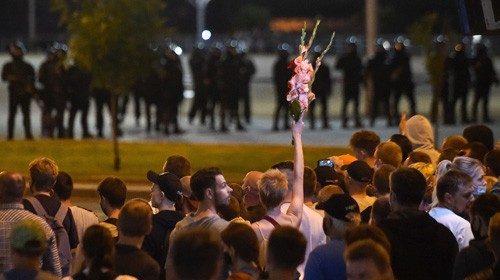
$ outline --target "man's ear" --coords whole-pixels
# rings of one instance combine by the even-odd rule
[[[209,187],[210,188],[206,188],[205,191],[205,197],[209,199],[213,199],[215,195],[213,189]]]

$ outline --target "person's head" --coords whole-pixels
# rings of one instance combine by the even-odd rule
[[[295,271],[298,265],[304,262],[307,241],[302,233],[296,228],[289,226],[281,226],[273,230],[268,240],[267,259],[267,266],[270,270]]]
[[[429,186],[433,186],[434,175],[436,170],[436,168],[432,163],[428,163],[419,162],[411,164],[407,167],[416,169],[422,173],[426,179],[428,187]]]
[[[449,161],[453,161],[455,157],[459,156],[461,151],[453,148],[448,148],[443,150],[442,150],[439,157],[437,162],[439,163],[445,160]]]
[[[52,188],[55,183],[58,172],[58,167],[55,162],[51,159],[45,157],[41,157],[34,160],[29,164],[29,170],[31,181],[31,187],[33,191],[38,192],[49,192]]]
[[[433,129],[431,124],[427,118],[421,115],[414,115],[406,121],[406,125],[404,133],[408,138],[412,144],[414,148],[425,145],[429,145],[434,146],[434,134]]]
[[[213,167],[209,167],[197,171],[191,178],[190,184],[193,195],[198,201],[208,203],[214,206],[225,205],[229,204],[230,195],[232,190],[227,183],[224,177],[222,172],[219,168]]]
[[[243,200],[245,204],[246,207],[252,207],[260,204],[258,182],[261,177],[263,173],[258,171],[251,171],[246,174],[246,175],[243,180],[242,188],[243,190]]]
[[[387,164],[382,164],[374,173],[372,180],[372,183],[375,189],[378,196],[382,196],[389,193],[390,192],[389,179],[390,174],[396,169],[394,166]]]
[[[151,188],[151,202],[153,207],[159,208],[169,206],[173,206],[182,196],[182,184],[177,176],[169,172],[165,172],[158,174],[150,170],[147,174],[148,180],[153,184]]]
[[[347,279],[352,280],[385,280],[394,279],[392,272],[389,253],[383,248],[383,246],[371,240],[362,240],[355,242],[347,247],[344,253],[344,258],[346,265],[346,269]]]
[[[67,173],[63,171],[60,171],[57,176],[56,179],[56,183],[55,183],[53,188],[54,192],[61,201],[64,201],[69,200],[72,194],[73,188],[73,181],[71,176]]]
[[[452,163],[452,168],[462,171],[468,175],[472,178],[472,182],[475,188],[482,187],[486,186],[486,182],[484,178],[485,174],[484,167],[480,161],[469,157],[461,156],[455,158]]]
[[[149,204],[146,200],[136,198],[129,201],[123,206],[120,212],[118,219],[117,226],[119,231],[119,235],[122,235],[126,237],[141,237],[147,235],[151,231],[152,225],[152,217],[153,215],[152,210]]]
[[[480,196],[471,204],[470,211],[470,220],[471,226],[475,239],[481,240],[487,237],[488,231],[488,225],[492,216],[500,212],[500,198],[496,195],[491,193],[487,193]]]
[[[21,203],[26,186],[24,177],[19,173],[9,172],[3,171],[5,172],[0,172],[0,204],[15,203]]]
[[[447,149],[452,149],[459,150],[459,151],[463,149],[468,142],[463,136],[459,135],[452,135],[445,138],[441,147],[442,152],[443,151]]]
[[[412,143],[410,141],[405,135],[399,134],[394,134],[390,137],[390,141],[395,143],[399,145],[402,151],[402,162],[404,162],[407,157],[408,157],[409,153],[413,151]]]
[[[427,163],[432,163],[432,161],[429,155],[428,154],[421,151],[412,151],[408,156],[404,163],[405,166],[409,166],[410,165],[418,162]]]
[[[230,221],[236,218],[241,216],[242,212],[242,209],[240,203],[236,197],[232,194],[229,197],[229,201],[227,205],[220,205],[217,207],[217,211],[220,217],[227,221]]]
[[[389,141],[387,142],[383,142],[378,145],[375,151],[374,156],[376,160],[375,165],[377,168],[383,164],[388,164],[393,166],[396,168],[400,166],[402,161],[402,151],[399,145],[393,142]]]
[[[350,193],[356,192],[361,190],[365,190],[367,185],[371,182],[373,175],[373,169],[364,161],[360,160],[356,160],[350,164],[345,168],[346,172],[345,173],[345,182],[348,189]]]
[[[171,260],[173,268],[173,272],[178,279],[207,280],[218,279],[222,264],[223,250],[220,234],[208,229],[194,228],[179,232],[171,242]]]
[[[307,198],[312,199],[316,192],[317,182],[317,178],[315,173],[314,170],[309,167],[305,166],[304,169],[304,181],[303,185],[304,193],[304,198]]]
[[[245,223],[241,223],[233,222],[228,225],[221,233],[221,238],[225,246],[224,246],[229,255],[234,263],[236,259],[240,259],[248,263],[258,263],[259,253],[259,243],[256,235],[253,229],[249,225]]]
[[[336,185],[327,185],[319,190],[317,196],[318,203],[324,202],[325,201],[329,199],[332,195],[337,194],[343,194],[345,193],[342,188]]]
[[[47,247],[47,238],[41,224],[33,220],[25,219],[14,224],[10,233],[10,246],[13,265],[16,269],[17,260],[21,259],[38,260],[43,254]]]
[[[500,150],[494,149],[496,150],[492,150],[486,154],[483,161],[485,166],[487,170],[488,175],[490,175],[496,177],[500,177]]]
[[[474,187],[473,187],[471,178],[463,172],[456,170],[450,170],[445,174],[437,181],[436,190],[437,197],[440,205],[447,208],[458,214],[463,213],[465,209],[469,207],[473,200]]]
[[[258,185],[260,200],[263,206],[268,210],[275,208],[282,204],[286,195],[288,191],[288,184],[286,175],[277,169],[270,169],[265,172],[258,181]]]
[[[293,161],[287,160],[289,161],[284,161],[277,163],[272,166],[271,165],[271,169],[276,169],[285,174],[286,177],[288,182],[288,187],[291,191],[292,187],[293,181],[293,175],[294,165]]]
[[[380,138],[375,132],[366,130],[361,130],[356,132],[351,136],[350,141],[350,145],[356,158],[359,160],[365,160],[374,156],[375,151],[376,147],[380,144]]]
[[[471,142],[466,145],[461,151],[461,155],[469,157],[475,159],[482,162],[484,158],[484,157],[489,151],[486,146],[482,143],[478,142]]]
[[[87,265],[90,268],[89,275],[96,273],[103,267],[110,269],[112,269],[114,265],[115,242],[111,234],[110,230],[102,226],[95,224],[97,225],[92,225],[87,228],[83,236],[82,245],[83,253],[87,261]]]
[[[332,194],[327,200],[316,205],[316,209],[323,210],[325,214],[323,220],[323,229],[326,235],[333,239],[337,239],[342,238],[348,228],[358,226],[361,220],[359,206],[355,200],[347,194]]]
[[[168,157],[163,167],[163,171],[171,173],[177,176],[179,179],[185,176],[187,176],[191,175],[191,165],[188,159],[183,156],[179,155],[173,155],[169,157]]]
[[[488,229],[488,239],[491,247],[494,253],[496,260],[499,261],[500,259],[500,213],[496,213],[490,220],[490,221]]]
[[[474,142],[480,142],[482,143],[490,150],[494,149],[494,141],[495,143],[493,132],[490,128],[484,125],[473,125],[466,127],[463,131],[462,135],[469,143]]]
[[[14,41],[16,42],[12,42],[7,46],[7,50],[10,55],[15,59],[19,59],[23,57],[24,53],[26,52],[24,44],[20,41]]]
[[[100,182],[97,188],[97,191],[99,195],[101,208],[106,215],[111,211],[115,209],[121,209],[125,202],[127,190],[125,183],[117,177],[112,177],[112,176],[104,179]]]
[[[427,183],[425,178],[420,171],[412,168],[404,167],[400,167],[391,173],[390,178],[390,190],[391,188],[390,196],[391,210],[397,210],[404,208],[418,209],[424,195],[427,187]]]
[[[358,241],[363,240],[371,240],[379,244],[390,254],[391,249],[391,245],[389,240],[385,233],[378,227],[374,225],[362,224],[356,227],[350,228],[346,231],[345,237],[346,247]]]
[[[391,212],[391,208],[389,196],[385,195],[384,196],[378,197],[375,201],[372,206],[370,219],[369,224],[377,226],[381,224],[383,220],[385,220],[390,213]]]

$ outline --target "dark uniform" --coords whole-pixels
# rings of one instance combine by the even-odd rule
[[[448,68],[450,72],[452,84],[452,97],[451,110],[452,120],[454,124],[455,118],[455,108],[458,101],[461,100],[461,117],[462,123],[468,123],[469,121],[467,114],[467,102],[469,86],[471,85],[470,65],[470,61],[465,52],[465,45],[462,43],[458,43],[455,47],[454,51],[451,56],[449,62]]]
[[[283,121],[283,125],[284,129],[289,129],[289,105],[287,99],[288,87],[288,83],[289,79],[293,76],[293,71],[287,67],[290,61],[288,51],[284,50],[280,50],[279,55],[277,60],[273,66],[273,81],[275,86],[276,102],[276,106],[274,114],[273,123],[273,130],[275,131],[279,130],[278,124],[280,120],[280,114],[282,114]]]
[[[410,104],[411,115],[416,115],[416,106],[414,94],[414,84],[412,78],[412,73],[410,65],[410,57],[403,43],[396,43],[394,46],[394,52],[390,62],[390,76],[393,95],[392,105],[393,105],[392,113],[395,120],[399,119],[400,114],[399,107],[399,102],[403,94],[407,97]]]
[[[347,111],[347,107],[350,101],[354,101],[354,109],[355,127],[362,127],[359,112],[359,98],[360,84],[362,81],[362,72],[363,68],[361,60],[357,53],[357,46],[353,43],[349,43],[349,52],[340,57],[335,67],[343,72],[343,88],[344,98],[342,108],[342,127],[346,128],[348,122]]]
[[[388,126],[392,125],[392,118],[390,110],[390,90],[389,67],[387,59],[387,51],[382,47],[380,45],[374,57],[368,61],[365,78],[370,80],[373,87],[373,97],[371,107],[370,125],[373,127],[376,119],[380,111],[386,117]],[[382,108],[379,108],[381,104]]]
[[[79,110],[81,112],[80,119],[82,130],[82,138],[89,138],[93,136],[89,133],[88,124],[88,114],[90,98],[90,91],[91,75],[76,65],[72,65],[67,71],[64,80],[70,103],[70,111],[68,123],[68,136],[72,138],[74,137],[74,124],[76,115]]]
[[[111,94],[112,94],[109,90],[102,88],[94,88],[92,91],[92,95],[95,101],[96,119],[97,137],[102,138],[104,137],[103,129],[104,127],[104,115],[103,117],[104,110],[104,106],[108,107],[109,113],[111,117]]]
[[[205,54],[203,50],[199,48],[195,48],[193,52],[189,61],[193,84],[194,96],[188,116],[189,122],[192,123],[197,113],[200,112],[200,120],[202,124],[205,124],[205,121],[207,113],[207,98],[206,87],[204,83],[205,68],[206,64]]]
[[[240,102],[242,102],[243,114],[246,122],[248,125],[251,121],[252,110],[251,109],[250,86],[250,82],[252,77],[256,71],[255,66],[251,59],[247,56],[245,52],[242,52],[240,56],[241,63],[239,72],[240,76],[240,92],[239,94]]]
[[[165,54],[163,63],[164,73],[162,82],[163,84],[163,89],[165,92],[164,99],[159,102],[164,102],[163,105],[165,109],[165,133],[169,135],[171,125],[173,129],[173,133],[180,133],[184,132],[180,129],[178,119],[178,109],[184,97],[183,95],[184,91],[182,68],[179,57],[171,50],[167,50]]]
[[[34,68],[29,64],[23,60],[23,50],[24,46],[20,42],[9,44],[8,50],[12,57],[12,60],[4,65],[2,71],[2,80],[8,82],[9,102],[8,125],[8,140],[13,139],[14,133],[14,124],[17,107],[20,106],[23,117],[23,122],[26,139],[32,139],[30,115],[30,105],[32,96],[35,92],[34,83],[35,75]]]
[[[210,128],[215,131],[215,109],[217,106],[221,107],[220,96],[218,85],[218,75],[219,69],[221,65],[221,52],[219,48],[215,48],[211,50],[208,60],[206,64],[204,79],[204,85],[206,86],[207,100],[207,110],[210,117]],[[222,111],[222,108],[219,109]]]
[[[448,54],[446,42],[443,40],[434,43],[434,48],[428,55],[426,63],[427,72],[429,73],[430,82],[432,87],[431,114],[431,121],[434,123],[438,121],[439,104],[441,103],[442,107],[442,112],[444,123],[447,123],[447,119],[450,112],[449,105],[449,85],[448,80],[447,61]]]
[[[477,45],[477,54],[474,58],[472,64],[475,75],[474,93],[474,98],[472,108],[472,114],[473,122],[477,122],[477,111],[480,99],[484,100],[483,101],[483,121],[486,123],[490,123],[494,121],[489,117],[488,105],[489,101],[489,96],[492,83],[496,83],[498,85],[499,83],[492,60],[488,55],[486,47],[482,44]]]
[[[332,80],[330,76],[330,71],[327,65],[321,63],[316,73],[314,81],[312,85],[312,91],[315,95],[316,98],[315,101],[311,102],[308,109],[309,111],[310,125],[311,129],[315,129],[316,118],[315,117],[315,109],[318,102],[321,104],[321,112],[322,126],[324,130],[330,128],[329,124],[328,113],[328,100],[331,94],[332,86]],[[312,61],[312,65],[315,69],[316,65],[316,60],[320,55],[320,53],[314,53]]]
[[[220,113],[220,130],[224,132],[228,131],[228,127],[226,123],[227,112],[232,122],[235,122],[237,130],[245,130],[241,123],[241,121],[238,112],[239,92],[240,82],[240,71],[241,61],[234,47],[230,47],[229,46],[218,70],[218,84],[221,108]]]

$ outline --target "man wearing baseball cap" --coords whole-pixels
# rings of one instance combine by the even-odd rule
[[[176,210],[176,206],[180,208],[181,205],[175,205],[182,198],[182,185],[178,177],[172,173],[166,172],[159,174],[150,170],[147,174],[148,180],[153,184],[151,188],[151,202],[153,207],[157,208],[159,212],[153,216],[153,224],[151,232],[146,236],[142,245],[142,249],[151,255],[157,261],[160,266],[161,270],[160,278],[163,279],[165,271],[164,266],[167,255],[168,247],[165,241],[169,239],[170,232],[174,229],[175,225],[178,221],[182,220],[184,216],[181,212]]]
[[[318,209],[324,210],[325,214],[323,221],[323,228],[326,235],[330,237],[330,241],[323,245],[317,246],[310,254],[305,269],[305,280],[310,279],[346,279],[346,270],[343,258],[343,254],[345,246],[344,236],[347,229],[358,226],[360,222],[360,213],[358,204],[352,197],[346,194],[333,194],[328,200],[318,203],[316,207]]]
[[[347,189],[352,198],[358,203],[361,212],[362,220],[365,224],[369,219],[369,214],[372,206],[376,199],[375,197],[371,197],[367,195],[366,191],[367,185],[371,182],[373,175],[373,170],[365,161],[357,160],[345,167],[346,172],[345,175],[345,181]]]

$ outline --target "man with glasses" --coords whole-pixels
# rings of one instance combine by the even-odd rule
[[[450,170],[438,180],[436,190],[438,201],[438,205],[430,210],[429,213],[434,219],[448,228],[452,232],[456,239],[460,250],[468,246],[470,240],[474,239],[470,223],[459,215],[469,208],[473,200],[474,186],[471,177],[460,171],[454,170]]]

